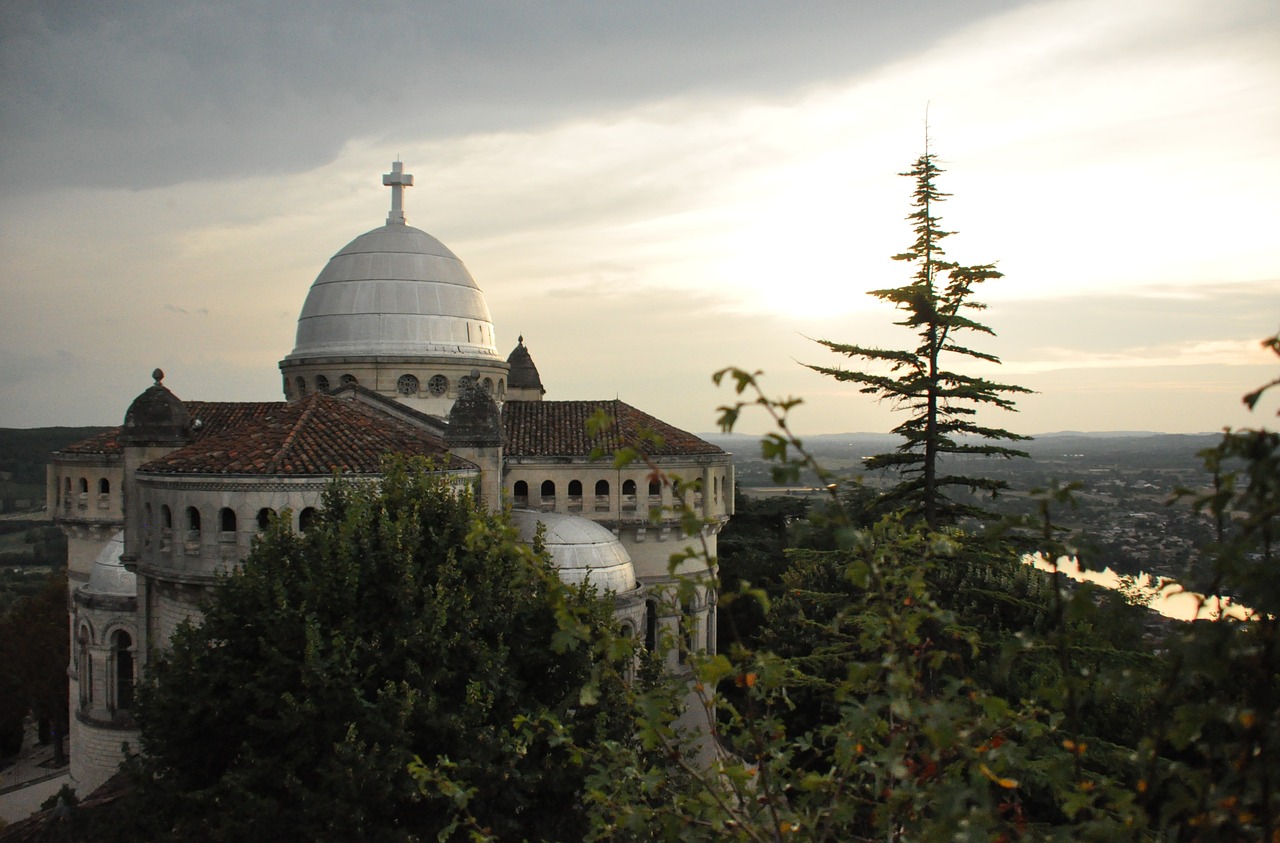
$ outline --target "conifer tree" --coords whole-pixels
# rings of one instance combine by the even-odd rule
[[[982,282],[1003,276],[992,264],[966,266],[947,260],[941,241],[953,233],[942,229],[936,206],[949,195],[938,190],[935,179],[942,172],[926,142],[926,150],[904,176],[914,179],[913,212],[906,218],[912,222],[916,238],[908,250],[892,258],[914,265],[915,272],[909,284],[870,291],[870,295],[892,304],[905,315],[896,324],[913,330],[919,339],[914,348],[889,349],[842,343],[824,339],[817,342],[834,352],[877,365],[877,371],[810,365],[812,370],[858,385],[861,392],[889,400],[911,416],[893,430],[905,440],[895,451],[874,456],[865,463],[868,469],[894,469],[904,478],[887,493],[885,502],[923,519],[932,529],[967,516],[983,517],[983,510],[947,497],[947,487],[966,487],[995,494],[1006,485],[1001,481],[964,474],[939,474],[939,465],[942,455],[1027,456],[1025,452],[996,443],[1027,438],[1004,429],[984,426],[975,417],[984,406],[1014,411],[1012,395],[1032,390],[968,375],[950,368],[949,361],[959,356],[999,364],[998,357],[962,345],[957,335],[965,331],[994,335],[991,329],[967,314],[986,307],[972,299],[973,289]]]

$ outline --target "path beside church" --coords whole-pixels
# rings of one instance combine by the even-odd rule
[[[69,766],[54,767],[52,762],[53,746],[37,744],[35,725],[29,723],[22,750],[17,758],[0,772],[0,818],[9,824],[24,819],[39,809],[42,803],[70,781]]]

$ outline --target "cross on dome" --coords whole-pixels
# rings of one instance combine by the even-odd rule
[[[382,175],[382,185],[392,187],[392,200],[391,211],[387,219],[387,225],[397,224],[404,225],[406,221],[403,209],[403,192],[405,187],[411,187],[414,183],[412,174],[403,173],[403,162],[395,161],[392,165],[392,173]]]

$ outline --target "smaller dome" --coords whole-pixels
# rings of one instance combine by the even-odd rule
[[[560,513],[512,510],[511,523],[517,528],[521,540],[532,544],[540,523],[545,527],[544,542],[563,582],[574,585],[587,581],[601,589],[621,594],[634,590],[638,585],[629,555],[618,539],[606,528],[583,517]]]
[[[190,439],[190,415],[183,402],[162,384],[164,373],[158,367],[152,374],[155,382],[135,399],[127,410],[120,438],[125,444],[186,444]]]
[[[115,534],[95,559],[85,591],[97,594],[130,597],[136,596],[136,575],[124,568],[120,559],[124,549],[124,534],[121,530]]]

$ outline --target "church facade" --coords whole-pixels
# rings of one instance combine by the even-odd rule
[[[68,536],[71,776],[82,796],[107,779],[139,737],[132,714],[135,686],[151,658],[215,588],[216,578],[248,555],[255,533],[280,517],[305,531],[334,472],[357,478],[376,478],[387,453],[428,457],[450,484],[472,488],[487,509],[510,509],[514,526],[530,541],[540,525],[562,579],[588,580],[610,595],[623,630],[651,649],[666,635],[681,643],[668,656],[675,671],[689,649],[715,651],[716,596],[712,583],[717,533],[733,512],[733,465],[727,452],[619,400],[551,401],[522,335],[510,355],[501,357],[484,294],[459,259],[433,236],[406,224],[403,191],[414,182],[398,162],[382,180],[393,192],[387,224],[359,236],[333,256],[315,280],[301,309],[294,349],[280,363],[284,402],[206,402],[181,399],[165,385],[160,369],[126,413],[123,425],[56,453],[48,470],[47,499],[51,515]],[[645,460],[615,468],[610,455],[624,445],[642,449]],[[680,510],[688,508],[701,519],[700,535],[685,535]],[[697,582],[693,599],[676,597],[677,576]],[[672,555],[691,545],[702,551],[672,569]]]

